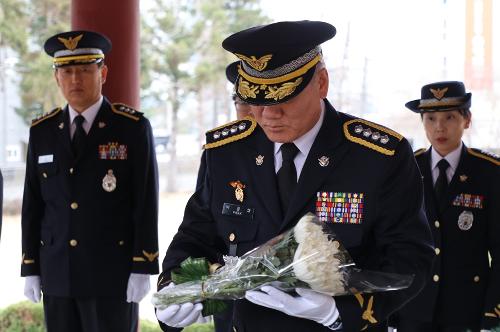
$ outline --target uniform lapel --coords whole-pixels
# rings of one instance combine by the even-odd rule
[[[437,215],[437,209],[438,209],[433,188],[433,182],[431,170],[431,148],[429,148],[422,157],[422,161],[419,164],[420,170],[423,177],[425,198],[425,202],[426,208],[433,212],[432,215]]]
[[[283,219],[281,213],[274,162],[274,144],[266,136],[261,128],[257,126],[255,135],[250,136],[244,145],[248,148],[250,161],[245,163],[249,165],[249,173],[251,177],[251,183],[258,184],[258,186],[254,186],[255,194],[271,215],[274,223],[280,225]]]
[[[69,114],[68,106],[66,105],[62,112],[58,115],[57,127],[56,131],[59,142],[61,142],[64,152],[69,155],[73,156],[71,145],[70,129]]]
[[[302,216],[299,215],[304,208],[316,195],[316,193],[322,184],[338,165],[342,161],[343,157],[348,150],[348,144],[341,144],[343,141],[342,126],[338,114],[329,103],[325,100],[326,104],[324,122],[310,150],[300,175],[297,187],[290,204],[282,224],[281,230],[287,229],[291,223]],[[325,162],[325,157],[329,159]]]

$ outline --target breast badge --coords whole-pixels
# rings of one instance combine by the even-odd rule
[[[453,207],[454,206],[458,206],[468,208],[483,209],[484,197],[483,195],[475,195],[471,194],[461,193],[454,198],[452,202]]]
[[[234,189],[235,187],[235,196],[238,201],[243,202],[244,197],[244,193],[243,189],[245,188],[245,185],[238,180],[236,181],[232,181],[229,183]]]
[[[364,193],[325,192],[317,192],[316,210],[316,214],[319,220],[323,222],[350,224],[362,224],[364,215],[364,200],[365,196]]]
[[[458,226],[460,230],[465,231],[469,230],[472,227],[473,223],[473,213],[470,211],[465,210],[459,215],[458,222]]]
[[[116,189],[117,181],[116,177],[114,176],[113,171],[111,168],[104,177],[102,181],[102,186],[105,191],[110,192],[114,191]]]
[[[126,160],[127,158],[127,145],[120,144],[116,142],[110,142],[107,144],[99,145],[98,150],[98,155],[99,159],[106,160]]]

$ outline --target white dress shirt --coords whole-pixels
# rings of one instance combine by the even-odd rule
[[[70,119],[70,137],[72,138],[75,132],[76,128],[76,123],[74,123],[74,118],[80,114],[85,118],[85,120],[82,125],[86,133],[88,134],[92,126],[94,120],[100,108],[103,101],[103,96],[101,95],[100,99],[96,103],[92,105],[81,113],[79,113],[72,108],[71,105],[68,105]]]
[[[463,144],[462,141],[458,148],[454,150],[448,154],[443,158],[435,149],[431,148],[431,170],[432,174],[433,184],[434,185],[439,175],[439,169],[437,165],[442,158],[446,159],[450,166],[446,171],[448,183],[450,183],[458,166],[460,159]]]
[[[293,142],[299,150],[294,160],[295,165],[297,174],[297,182],[300,177],[301,172],[304,165],[309,152],[320,129],[323,122],[325,109],[324,102],[322,102],[321,113],[319,118],[317,122],[307,133],[293,141]],[[282,156],[280,148],[283,143],[274,143],[275,172],[277,173],[281,167],[282,163]]]

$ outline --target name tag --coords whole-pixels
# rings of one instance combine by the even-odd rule
[[[236,204],[224,203],[223,206],[222,210],[222,214],[225,215],[236,217],[240,217],[248,219],[253,220],[254,216],[254,208],[250,208],[241,206]]]
[[[38,157],[38,164],[51,163],[53,162],[53,154],[49,154],[51,155],[42,155]]]

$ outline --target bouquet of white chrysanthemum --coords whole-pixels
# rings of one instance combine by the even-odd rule
[[[240,299],[244,297],[246,291],[268,284],[286,291],[292,291],[296,288],[307,288],[333,296],[340,295],[393,290],[405,288],[411,284],[413,276],[371,271],[363,271],[357,268],[347,251],[332,232],[312,214],[309,213],[300,219],[295,227],[271,239],[262,245],[239,257],[224,256],[225,265],[216,270],[213,274],[209,274],[209,263],[203,258],[189,258],[182,262],[180,268],[173,271],[171,277],[176,286],[163,289],[153,295],[152,302],[158,309],[163,309],[169,305],[202,301],[204,305],[204,316],[212,314],[223,310],[225,305],[219,300]]]

